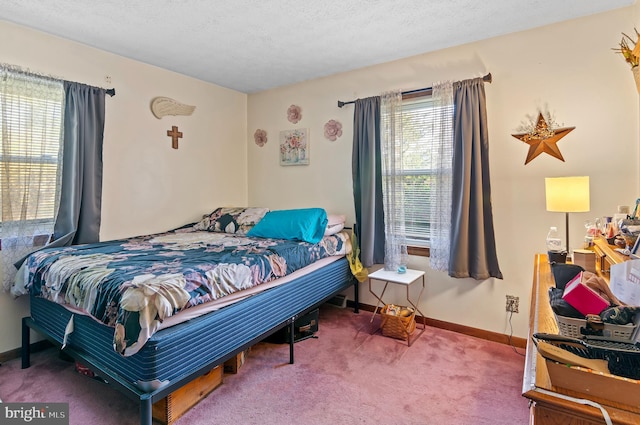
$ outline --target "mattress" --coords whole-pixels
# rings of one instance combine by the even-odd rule
[[[68,337],[67,344],[76,351],[88,357],[103,370],[117,371],[117,374],[140,388],[144,388],[152,383],[167,382],[182,378],[207,365],[214,363],[240,347],[255,341],[261,336],[292,318],[296,314],[319,304],[352,284],[352,277],[347,258],[342,258],[283,285],[271,288],[230,305],[155,333],[139,352],[130,356],[123,356],[113,350],[113,329],[85,315],[74,314],[74,330]],[[57,303],[31,296],[31,314],[33,321],[62,345],[66,327],[73,313]]]
[[[74,309],[83,311],[113,329],[113,349],[126,356],[135,354],[160,327],[164,321],[179,313],[213,301],[221,300],[251,288],[267,284],[325,258],[346,255],[350,246],[348,235],[343,232],[323,238],[319,243],[314,244],[292,240],[257,238],[205,231],[181,232],[177,230],[158,234],[59,248],[46,248],[31,254],[22,266],[22,277],[12,290],[18,293],[28,292]]]

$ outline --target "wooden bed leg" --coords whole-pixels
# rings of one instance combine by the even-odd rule
[[[25,369],[30,367],[30,329],[27,323],[28,317],[23,317],[22,322],[22,343],[21,352],[22,364],[21,368]]]
[[[140,398],[140,425],[152,425],[152,402],[150,397],[143,398],[144,396]]]
[[[296,317],[292,318],[289,326],[290,326],[289,350],[290,352],[290,359],[289,363],[292,364],[294,363],[294,342],[295,322],[295,318]]]

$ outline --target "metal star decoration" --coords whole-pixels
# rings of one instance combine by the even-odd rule
[[[550,128],[548,124],[545,120],[542,113],[539,113],[535,127],[532,131],[526,133],[512,134],[512,136],[528,144],[529,149],[525,163],[525,165],[541,154],[546,153],[564,162],[564,159],[557,145],[558,141],[576,127],[569,127],[554,129]]]

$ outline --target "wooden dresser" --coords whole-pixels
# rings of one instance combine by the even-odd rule
[[[611,265],[617,264],[625,261],[630,258],[616,251],[614,246],[608,244],[606,239],[599,237],[594,240],[594,245],[593,249],[596,256],[596,269],[597,273],[608,281],[609,279],[610,269]]]
[[[605,423],[601,411],[597,408],[561,398],[563,394],[576,398],[585,399],[593,399],[588,395],[552,386],[549,377],[545,360],[538,352],[531,339],[532,335],[537,332],[558,333],[557,325],[549,303],[548,294],[548,288],[554,285],[553,276],[545,254],[539,254],[535,256],[529,330],[529,337],[527,345],[522,395],[531,401],[530,424],[541,425],[600,425]],[[614,424],[636,425],[640,423],[640,400],[633,406],[627,405],[604,399],[595,399],[607,410]],[[613,257],[616,252],[612,251],[605,254]]]

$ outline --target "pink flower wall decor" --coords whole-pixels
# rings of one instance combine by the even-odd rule
[[[336,141],[336,139],[342,135],[342,124],[338,121],[332,119],[325,123],[324,128],[324,136],[331,141]]]
[[[288,108],[287,113],[287,117],[288,121],[295,124],[299,122],[302,118],[301,109],[298,105],[292,105]]]
[[[257,129],[254,134],[254,138],[255,142],[259,147],[263,147],[267,142],[267,133],[266,131],[261,129]]]

